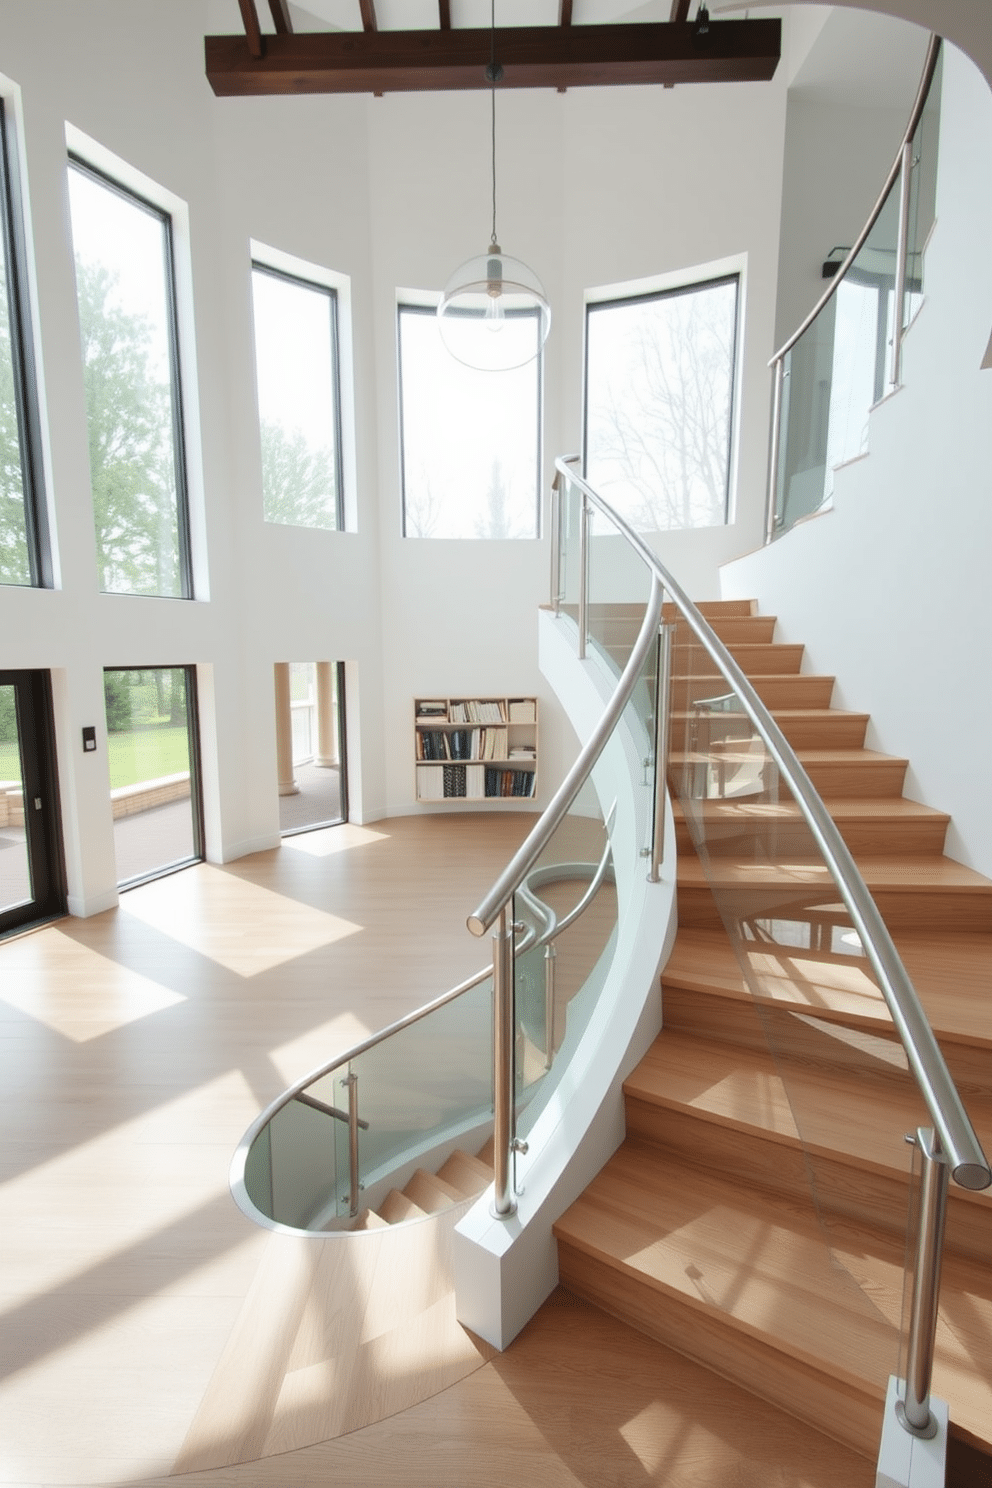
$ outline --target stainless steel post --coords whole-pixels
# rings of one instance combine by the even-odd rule
[[[499,914],[493,934],[493,977],[494,1137],[494,1183],[493,1215],[498,1218],[508,1218],[516,1209],[512,1186],[511,1167],[513,1140],[514,1089],[514,1000],[512,954],[512,930],[505,905]]]
[[[579,590],[579,609],[578,622],[579,628],[578,659],[582,660],[586,659],[586,647],[588,612],[588,539],[590,516],[589,504],[584,490],[582,496],[580,516]]]
[[[664,852],[664,835],[666,814],[670,724],[672,646],[674,626],[664,622],[659,628],[657,643],[656,693],[654,750],[655,762],[654,797],[650,882],[659,882]]]
[[[545,1067],[548,1071],[553,1063],[555,1042],[555,1003],[557,950],[554,942],[549,942],[545,948]]]
[[[561,602],[562,510],[561,487],[563,478],[557,470],[551,488],[551,508],[550,513],[551,549],[550,604],[556,616],[560,614]]]
[[[930,1410],[929,1403],[939,1299],[940,1279],[949,1174],[948,1164],[941,1150],[939,1140],[932,1129],[919,1128],[915,1142],[922,1156],[922,1180],[919,1225],[907,1355],[905,1401],[897,1401],[896,1415],[907,1431],[927,1440],[937,1434],[937,1423]]]
[[[341,1082],[348,1087],[349,1169],[349,1212],[351,1217],[357,1216],[359,1208],[360,1183],[359,1178],[359,1125],[358,1102],[358,1076],[350,1071]]]
[[[770,449],[769,456],[768,488],[766,504],[765,543],[770,543],[774,537],[776,512],[781,435],[781,423],[784,377],[784,357],[779,357],[775,363]]]
[[[903,338],[903,324],[907,271],[909,207],[912,165],[912,141],[908,140],[903,144],[899,184],[899,210],[892,327],[891,358],[889,381],[890,390],[899,387],[901,382],[901,357]]]

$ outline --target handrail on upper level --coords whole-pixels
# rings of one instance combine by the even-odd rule
[[[744,673],[689,597],[640,536],[571,468],[579,462],[579,455],[556,461],[556,468],[581,491],[585,500],[604,514],[648,566],[656,583],[660,583],[719,671],[734,690],[797,803],[839,889],[871,965],[957,1183],[963,1187],[981,1190],[992,1184],[992,1174],[916,992],[904,968],[890,934],[842,836],[789,743]]]
[[[769,367],[775,367],[797,343],[817,318],[823,309],[837,291],[871,232],[902,169],[905,147],[911,143],[925,106],[940,54],[941,38],[934,34],[930,39],[919,86],[910,116],[893,163],[877,199],[863,227],[838,267],[820,298],[799,326],[768,362]]]

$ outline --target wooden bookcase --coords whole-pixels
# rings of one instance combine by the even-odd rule
[[[416,798],[417,802],[466,801],[490,803],[500,800],[528,800],[537,793],[537,701],[536,697],[415,698],[414,702],[414,739]]]

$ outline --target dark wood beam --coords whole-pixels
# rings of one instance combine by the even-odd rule
[[[780,56],[781,22],[776,19],[713,21],[705,38],[696,40],[692,24],[623,24],[592,26],[506,28],[497,32],[497,58],[504,68],[499,88],[523,88],[765,81],[773,76]],[[218,97],[314,93],[369,93],[485,89],[490,86],[484,72],[490,56],[490,32],[482,29],[312,33],[266,37],[265,57],[253,57],[243,36],[205,37],[207,78]]]
[[[248,51],[251,57],[255,59],[260,59],[264,56],[265,46],[262,36],[256,8],[254,0],[239,0],[239,6],[245,30],[245,38]]]
[[[276,32],[280,34],[293,34],[293,26],[288,6],[288,0],[269,0],[269,5]]]
[[[441,30],[446,31],[451,29],[450,0],[438,0],[439,20],[439,26]]]
[[[363,29],[365,33],[377,33],[377,23],[374,0],[359,0],[360,10]]]
[[[672,0],[670,20],[673,23],[684,23],[688,18],[688,14],[690,6],[691,0]]]
[[[573,5],[572,0],[560,0],[559,9],[559,27],[566,27],[570,26],[572,22],[572,13]]]

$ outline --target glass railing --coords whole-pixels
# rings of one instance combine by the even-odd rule
[[[767,531],[769,539],[791,528],[799,520],[831,505],[835,469],[867,452],[870,410],[901,381],[902,335],[922,302],[925,248],[934,219],[940,83],[939,39],[933,38],[905,138],[882,193],[854,247],[848,251],[820,302],[772,361],[776,378]]]
[[[843,795],[848,785],[831,775],[839,763],[828,749],[809,775],[728,649],[651,551],[577,475],[577,461],[558,461],[558,501],[565,513],[577,503],[608,517],[673,602],[665,608],[671,669],[643,675],[641,726],[647,770],[663,758],[684,837],[679,866],[679,925],[725,927],[750,996],[735,1015],[734,1037],[759,1051],[755,1125],[766,1129],[777,1148],[774,1164],[740,1154],[741,1178],[789,1196],[803,1234],[823,1246],[822,1280],[847,1320],[835,1343],[836,1363],[843,1373],[847,1348],[858,1347],[864,1367],[899,1384],[894,1414],[915,1435],[927,1435],[933,1423],[928,1397],[948,1178],[973,1191],[990,1186],[992,1173],[883,919],[817,790]],[[866,1223],[883,1238],[890,1276],[899,1277],[909,1247],[904,1299],[897,1284],[883,1283],[858,1244],[858,1226]],[[594,657],[588,584],[575,622]],[[579,571],[590,564],[594,525],[587,514],[577,526],[587,534]],[[847,1015],[854,1004],[873,1008],[872,1031]],[[915,1133],[915,1155],[923,1172],[917,1196],[906,1133]],[[851,1183],[852,1165],[875,1175],[865,1184]],[[885,910],[896,918],[920,909],[900,910],[896,894]],[[656,722],[670,716],[668,740]],[[905,1192],[911,1193],[908,1242]],[[612,672],[612,657],[599,653],[605,669]]]

